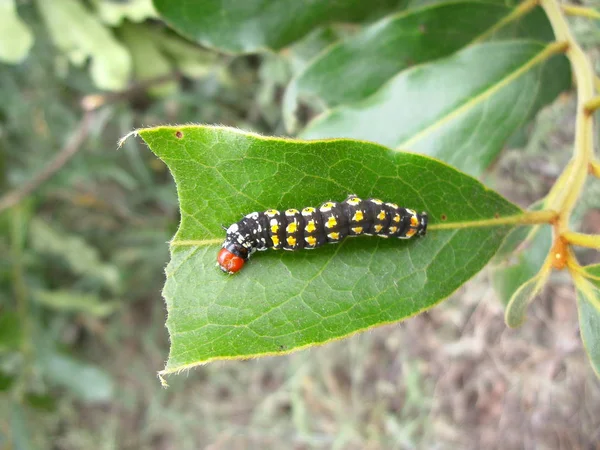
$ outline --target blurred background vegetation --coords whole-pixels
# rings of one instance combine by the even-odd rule
[[[336,25],[312,34],[284,52],[235,57],[218,54],[179,38],[158,19],[150,0],[35,1],[3,2],[0,18],[0,173],[0,415],[0,448],[128,448],[429,448],[436,442],[440,448],[595,448],[600,440],[600,387],[581,348],[572,289],[559,275],[524,329],[506,330],[501,306],[494,298],[485,273],[440,307],[411,320],[289,356],[241,362],[214,363],[170,380],[170,390],[162,389],[156,377],[168,354],[165,308],[160,295],[170,240],[178,224],[176,188],[165,166],[133,138],[117,151],[117,140],[135,127],[192,122],[228,125],[272,135],[285,135],[280,105],[284,87],[313,54],[337,36],[353,33],[352,27]],[[563,95],[515,138],[487,176],[513,201],[527,206],[549,189],[570,155],[574,101],[572,95]],[[600,29],[586,21],[575,21],[576,30],[597,61]],[[600,212],[592,200],[578,216],[584,231],[599,233]],[[48,179],[27,188],[45,170]],[[312,112],[305,107],[300,116],[306,119]],[[13,20],[17,11],[21,27]]]

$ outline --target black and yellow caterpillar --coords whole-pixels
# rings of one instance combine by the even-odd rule
[[[313,249],[328,243],[338,243],[347,236],[374,235],[385,238],[394,237],[405,239],[426,234],[428,217],[426,211],[419,214],[413,210],[374,198],[364,200],[352,194],[342,202],[327,201],[317,208],[307,207],[301,210],[289,209],[283,212],[273,209],[262,212],[254,212],[247,215],[241,220],[226,229],[227,235],[218,256],[218,264],[224,272],[233,273],[238,272],[255,250],[262,251],[271,248],[293,251],[303,249]]]

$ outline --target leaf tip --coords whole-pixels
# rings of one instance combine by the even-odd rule
[[[139,134],[139,129],[135,129],[128,133],[120,139],[119,139],[117,148],[120,149],[126,140],[131,136],[138,136]]]
[[[164,370],[157,372],[158,377],[162,387],[164,388],[168,388],[169,386],[164,375],[165,375],[168,373]]]

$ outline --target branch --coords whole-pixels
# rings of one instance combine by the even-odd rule
[[[64,147],[46,167],[28,182],[19,188],[9,192],[0,198],[0,212],[1,212],[17,204],[37,189],[40,185],[48,180],[70,160],[77,152],[88,136],[89,130],[94,116],[91,112],[86,112],[83,117],[72,136]]]

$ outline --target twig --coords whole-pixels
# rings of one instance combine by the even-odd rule
[[[81,147],[88,135],[94,114],[90,112],[86,112],[83,117],[72,136],[64,147],[46,167],[28,182],[22,186],[9,192],[0,198],[0,212],[17,204],[39,187],[43,183],[49,179],[69,161],[77,152]]]
[[[575,5],[561,5],[562,10],[568,15],[585,17],[593,19],[600,19],[600,13],[594,9]]]

